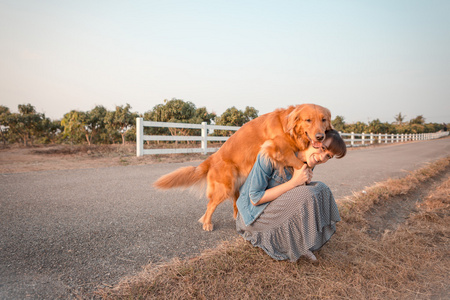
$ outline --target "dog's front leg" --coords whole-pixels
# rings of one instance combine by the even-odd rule
[[[281,165],[285,166],[289,166],[298,169],[300,169],[304,163],[304,162],[299,159],[296,155],[295,150],[295,146],[288,142],[283,136],[278,136],[274,138],[265,142],[262,147],[262,151],[267,155],[275,162]]]

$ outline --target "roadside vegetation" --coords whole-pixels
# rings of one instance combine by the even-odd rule
[[[338,224],[337,232],[328,244],[317,253],[318,262],[314,263],[301,259],[296,263],[274,261],[261,250],[238,238],[234,241],[223,243],[220,247],[204,252],[201,256],[185,260],[174,260],[163,265],[149,265],[137,276],[125,279],[116,286],[101,289],[95,294],[104,299],[335,299],[448,299],[450,292],[450,156],[408,174],[403,178],[386,180],[338,202],[342,219]]]
[[[240,126],[258,116],[259,111],[253,107],[246,107],[243,111],[232,106],[219,116],[203,107],[197,108],[193,102],[177,99],[171,99],[157,105],[148,111],[142,114],[133,111],[129,104],[118,106],[112,112],[99,104],[89,111],[72,110],[57,120],[51,120],[41,113],[31,104],[18,105],[17,112],[12,112],[8,107],[0,105],[0,136],[2,145],[10,145],[16,143],[20,143],[26,146],[37,144],[68,144],[72,145],[113,144],[124,144],[134,142],[136,133],[136,117],[142,117],[146,120],[152,121],[190,123],[197,124],[204,122],[228,126]],[[429,133],[447,129],[447,124],[426,123],[424,117],[420,115],[408,121],[405,116],[400,113],[395,115],[393,123],[381,122],[378,118],[367,123],[361,122],[347,124],[343,116],[336,116],[332,121],[334,128],[342,132],[407,134],[413,133]],[[200,135],[193,129],[145,128],[145,134],[172,135]],[[214,135],[229,136],[232,132],[215,130]]]

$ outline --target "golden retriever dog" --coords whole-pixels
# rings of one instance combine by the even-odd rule
[[[296,157],[295,153],[304,150],[311,144],[315,147],[320,147],[325,137],[325,131],[332,128],[331,123],[331,115],[329,110],[321,106],[313,104],[304,104],[295,106],[291,106],[286,109],[279,109],[267,114],[262,115],[246,123],[227,140],[218,151],[211,155],[197,167],[190,166],[181,168],[161,177],[154,183],[155,187],[160,189],[197,187],[204,189],[206,183],[206,195],[209,200],[205,214],[199,220],[203,225],[203,229],[207,231],[213,230],[211,219],[213,213],[218,205],[227,199],[232,199],[234,204],[234,217],[237,216],[236,202],[239,196],[239,189],[246,179],[252,168],[260,151],[275,160],[279,165],[300,168],[304,163]]]

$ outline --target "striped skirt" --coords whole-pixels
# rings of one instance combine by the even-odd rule
[[[277,260],[285,260],[296,261],[303,255],[308,255],[309,251],[314,251],[319,249],[329,240],[336,230],[336,222],[341,220],[337,206],[333,196],[328,186],[321,182],[311,182],[310,184],[294,188],[273,201],[266,207],[261,215],[249,226],[245,225],[239,213],[236,222],[236,226],[238,233],[255,246],[262,248],[268,255]]]

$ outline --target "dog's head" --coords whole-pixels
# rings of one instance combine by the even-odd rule
[[[332,129],[331,120],[331,114],[328,109],[318,105],[312,104],[303,104],[294,108],[287,117],[287,123],[286,130],[297,143],[304,149],[308,147],[310,143],[316,148],[321,147],[321,143],[325,138],[325,130]]]

